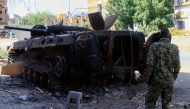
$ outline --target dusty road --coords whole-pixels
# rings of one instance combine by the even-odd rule
[[[181,38],[179,37],[177,38],[173,38],[172,42],[179,46],[180,52],[181,68],[181,69],[176,82],[175,83],[174,90],[173,99],[172,103],[177,104],[184,107],[181,107],[181,109],[190,109],[190,65],[189,67],[190,61],[190,37],[185,37]]]
[[[46,90],[36,86],[30,83],[28,83],[17,78],[13,79],[13,83],[11,83],[10,78],[11,77],[3,76],[2,81],[2,83],[0,87],[0,109],[64,109],[65,105],[66,98],[67,96],[65,95],[60,97],[59,94],[55,94],[51,93]],[[94,94],[88,102],[84,99],[83,98],[83,103],[82,108],[85,109],[144,109],[144,99],[146,92],[146,86],[147,86],[144,82],[143,84],[128,86],[130,85],[124,86],[114,86],[107,87],[105,88],[106,92],[102,93]],[[185,37],[181,38],[177,37],[174,37],[172,41],[174,43],[179,46],[180,50],[181,67],[182,67],[174,86],[172,103],[171,101],[170,105],[170,109],[190,109],[190,66],[189,68],[190,60],[190,37]],[[161,109],[161,99],[159,98],[156,109]],[[9,43],[9,41],[7,42],[1,42],[0,40],[0,45],[2,46]],[[5,64],[6,60],[0,60],[1,65]],[[89,94],[85,94],[86,97]],[[41,90],[37,89],[40,88]],[[43,92],[40,91],[42,90]]]

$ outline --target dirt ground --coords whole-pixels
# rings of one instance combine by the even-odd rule
[[[62,94],[58,93],[52,93],[31,83],[29,83],[19,78],[13,78],[11,84],[11,77],[7,76],[2,76],[1,80],[0,93],[0,108],[3,109],[65,109],[67,95]],[[100,92],[88,93],[83,93],[82,109],[144,109],[145,105],[144,104],[144,99],[145,97],[147,84],[145,83],[135,85],[112,85],[108,87],[104,87],[104,91]],[[181,59],[182,63],[182,67],[174,86],[172,103],[171,101],[170,106],[171,109],[190,109],[190,70],[189,66],[190,56],[190,43],[185,41],[190,40],[190,37],[180,38],[176,37],[173,42],[179,46],[180,50]],[[156,105],[156,109],[161,109],[161,98],[159,98]],[[0,60],[0,66],[1,66],[6,64],[6,60]]]

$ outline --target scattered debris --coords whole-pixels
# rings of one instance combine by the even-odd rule
[[[60,92],[55,92],[55,96],[58,97],[62,97],[64,95]]]
[[[0,89],[0,91],[7,92],[14,94],[20,95],[20,93],[15,92],[7,90],[4,90]]]
[[[20,95],[19,98],[20,99],[24,101],[28,99],[28,95],[27,95],[23,94],[25,95]]]
[[[93,108],[94,109],[105,108],[103,109],[118,108],[137,109],[141,109],[145,108],[144,102],[146,93],[147,84],[145,83],[140,83],[142,84],[134,85],[120,85],[112,84],[99,87],[95,85],[91,86],[85,86],[79,90],[83,92],[82,101],[82,108],[87,109]],[[14,103],[26,105],[27,104],[33,104],[38,105],[34,107],[36,108],[53,109],[61,109],[65,108],[67,95],[61,92],[50,92],[44,89],[42,89],[30,83],[26,83],[28,84],[24,87],[21,87],[21,85],[18,85],[14,87],[9,87],[13,84],[9,82],[3,82],[6,85],[2,85],[0,92],[1,93],[9,92],[11,96],[14,100]],[[170,108],[175,109],[189,109],[190,107],[190,101],[186,101],[188,100],[183,98],[185,98],[184,92],[190,90],[181,90],[181,89],[176,92],[175,92],[171,103],[170,104]],[[156,109],[160,109],[161,107],[161,100],[159,99],[156,105]],[[6,101],[1,101],[3,105],[10,105],[12,104]],[[19,83],[17,82],[21,80],[19,78],[15,78],[13,83]],[[179,80],[178,79],[180,85],[181,83],[180,78]],[[1,95],[2,99],[5,96]],[[3,81],[6,81],[6,79],[3,79]],[[189,87],[185,88],[188,89]],[[42,104],[43,102],[43,105],[39,105]]]
[[[36,87],[39,91],[43,93],[45,91],[42,90],[38,87]]]
[[[132,92],[128,92],[127,94],[129,99],[133,99],[131,98],[136,96],[136,92],[134,91]]]
[[[190,36],[188,34],[184,34],[184,36]]]

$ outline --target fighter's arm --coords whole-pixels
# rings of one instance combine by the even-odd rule
[[[180,57],[178,47],[174,50],[174,55],[173,53],[174,57],[173,59],[175,60],[173,61],[174,67],[174,72],[173,73],[175,81],[176,80],[181,67],[180,64]]]
[[[154,62],[154,57],[155,59],[154,54],[154,47],[156,47],[152,44],[149,49],[149,50],[146,63],[147,65],[147,70],[146,68],[147,74],[147,81],[148,83],[153,72]]]

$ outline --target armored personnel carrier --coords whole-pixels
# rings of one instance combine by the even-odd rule
[[[9,53],[8,64],[11,64],[19,62],[23,62],[23,67],[21,76],[29,81],[54,91],[64,90],[66,85],[74,85],[79,84],[87,78],[94,82],[95,78],[99,78],[102,83],[104,79],[114,78],[119,79],[127,83],[131,83],[135,82],[135,71],[137,71],[142,75],[145,69],[145,64],[148,48],[152,42],[152,39],[149,39],[148,43],[145,43],[145,38],[144,34],[140,32],[128,31],[113,31],[109,30],[113,24],[117,17],[116,15],[107,17],[105,22],[100,12],[89,14],[89,19],[93,30],[81,27],[58,25],[47,26],[37,25],[30,29],[15,27],[5,26],[5,28],[10,29],[14,29],[24,31],[31,31],[31,37],[28,39],[22,40],[15,42],[10,46],[8,48]],[[156,36],[156,42],[158,39]]]

